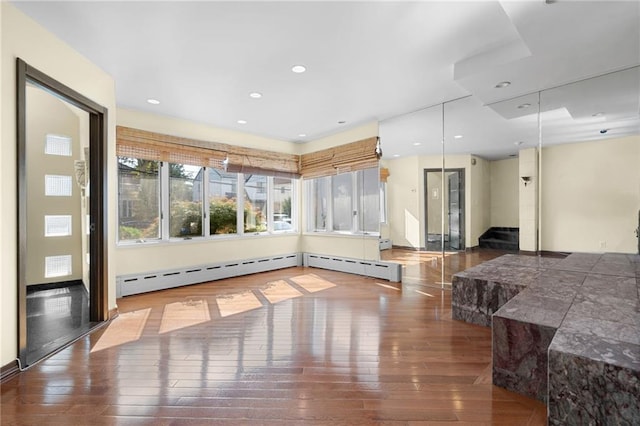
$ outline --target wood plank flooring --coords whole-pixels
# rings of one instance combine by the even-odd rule
[[[545,425],[547,411],[543,404],[491,385],[491,342],[490,329],[451,320],[450,291],[439,287],[442,259],[438,253],[390,250],[383,257],[396,259],[406,265],[404,284],[400,284],[312,268],[294,268],[118,299],[120,314],[112,323],[1,385],[1,424],[128,425],[244,425],[248,424],[271,425]],[[452,272],[501,254],[497,251],[449,255],[445,259],[448,280]]]

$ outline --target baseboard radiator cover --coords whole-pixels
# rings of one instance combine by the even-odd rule
[[[402,276],[402,265],[394,262],[373,261],[308,253],[304,253],[303,260],[304,266],[313,267],[366,276],[387,280],[391,282],[401,282]]]
[[[116,281],[116,298],[132,295],[200,283],[286,268],[298,266],[302,266],[302,253],[294,253],[293,254],[279,255],[261,258],[233,261],[159,271],[117,276]]]
[[[379,250],[384,250],[391,249],[392,247],[392,243],[391,239],[387,238],[385,238],[379,240]]]

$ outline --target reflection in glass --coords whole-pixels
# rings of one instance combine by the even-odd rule
[[[263,232],[267,230],[266,218],[267,210],[267,177],[259,175],[245,175],[244,192],[244,198],[245,202],[244,211],[244,232],[250,233]]]
[[[209,171],[209,213],[210,235],[221,234],[233,234],[237,233],[237,193],[238,175],[235,173],[227,173],[217,169],[211,168]]]
[[[352,201],[353,188],[352,173],[343,173],[332,177],[332,209],[333,231],[351,231],[353,227],[353,199]]]
[[[378,233],[381,220],[380,211],[380,191],[379,172],[378,168],[371,168],[356,172],[356,178],[358,183],[357,188],[359,193],[357,198],[359,205],[358,211],[360,215],[360,220],[358,226],[358,231],[369,233]]]
[[[274,177],[272,186],[271,201],[273,208],[273,213],[272,222],[274,231],[286,231],[294,229],[292,211],[292,192],[293,188],[292,183],[292,179],[288,178]]]
[[[118,237],[119,241],[133,240],[160,239],[160,191],[159,162],[155,161],[124,157],[118,157],[118,188],[119,192],[118,215],[119,232]]]
[[[203,193],[202,189],[203,177],[203,167],[171,163],[169,165],[169,190],[170,212],[169,225],[170,223],[170,237],[190,237],[203,235],[202,222],[202,203]]]
[[[541,158],[540,228],[541,250],[557,252],[603,252],[638,253],[639,242],[633,231],[639,227],[640,190],[640,67],[627,69],[540,92],[542,149]]]
[[[324,177],[322,178],[311,179],[306,181],[307,189],[306,193],[309,194],[310,201],[309,206],[310,211],[309,218],[309,222],[306,228],[310,231],[327,231],[328,207],[328,194],[329,178]]]

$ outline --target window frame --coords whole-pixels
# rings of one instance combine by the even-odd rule
[[[364,194],[364,181],[359,182],[358,175],[366,170],[374,170],[374,168],[370,168],[333,175],[320,177],[306,180],[304,185],[306,205],[306,212],[307,220],[305,232],[314,234],[333,235],[355,235],[380,236],[380,225],[383,224],[381,213],[381,199],[378,203],[378,232],[365,231],[360,224],[360,218],[364,218],[364,213],[360,209],[361,199]],[[351,178],[351,226],[350,230],[334,230],[334,210],[333,181],[336,176],[340,176],[349,174]],[[316,227],[316,218],[314,207],[319,199],[316,182],[323,180],[326,182],[322,192],[327,201],[326,214],[326,224],[325,229]],[[378,189],[384,183],[378,179]]]
[[[188,241],[218,240],[261,236],[299,234],[299,214],[298,210],[299,194],[299,179],[293,178],[281,178],[290,179],[291,191],[291,229],[274,230],[274,199],[273,194],[275,177],[264,174],[252,173],[257,176],[264,176],[266,180],[266,212],[263,212],[267,223],[265,231],[255,232],[245,232],[244,225],[245,178],[247,174],[239,172],[226,172],[235,174],[237,178],[236,185],[236,233],[210,235],[210,227],[209,216],[211,212],[209,198],[210,181],[209,177],[210,169],[217,169],[213,167],[201,167],[202,172],[201,199],[202,235],[195,236],[175,237],[170,236],[170,205],[170,166],[168,161],[158,161],[159,196],[159,238],[135,240],[131,239],[121,240],[118,231],[116,235],[117,246],[136,246],[163,243],[172,243]],[[118,201],[117,230],[120,226],[120,194],[122,189],[118,186]],[[122,184],[119,174],[118,176],[118,185]],[[186,163],[173,163],[187,165]]]

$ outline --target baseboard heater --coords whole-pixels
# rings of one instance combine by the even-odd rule
[[[298,266],[302,266],[302,253],[291,254],[269,257],[196,266],[146,273],[116,276],[116,298],[120,297],[193,284],[200,283],[251,274]]]
[[[303,258],[303,262],[304,266],[320,268],[383,279],[393,282],[400,282],[402,278],[402,265],[397,263],[390,262],[374,261],[314,254],[304,253]]]

